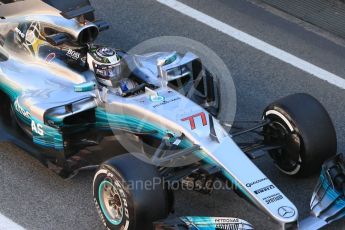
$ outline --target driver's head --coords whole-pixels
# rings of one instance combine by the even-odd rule
[[[87,59],[90,68],[95,74],[98,82],[103,85],[112,87],[116,85],[121,78],[122,72],[121,60],[117,53],[115,49],[106,47],[91,47],[90,51],[88,52]]]

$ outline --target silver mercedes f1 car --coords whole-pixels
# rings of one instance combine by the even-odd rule
[[[218,180],[231,185],[234,191],[264,212],[284,229],[304,228],[319,228],[344,216],[344,165],[340,155],[336,155],[336,134],[328,113],[316,99],[306,94],[297,94],[285,97],[269,105],[264,111],[261,119],[251,127],[240,128],[234,125],[230,134],[225,127],[227,123],[217,119],[221,105],[225,100],[221,96],[218,79],[203,64],[199,57],[190,52],[182,53],[170,51],[133,55],[121,50],[95,44],[98,33],[110,27],[106,22],[95,19],[92,6],[88,0],[3,0],[0,6],[0,138],[11,141],[31,154],[49,168],[65,178],[70,178],[81,170],[96,169],[93,184],[94,202],[106,229],[254,229],[249,223],[236,218],[184,217],[176,219],[166,219],[173,210],[173,193],[167,184],[178,183],[191,185],[197,192],[210,193],[214,182]],[[311,217],[299,223],[297,208],[255,165],[251,160],[268,153],[283,174],[298,177],[310,175],[318,171],[326,159],[333,158],[323,166],[320,180],[311,203],[312,213]],[[105,139],[120,143],[128,153],[114,148],[103,148],[102,143]],[[244,143],[237,138],[250,133],[257,136]],[[101,146],[101,151],[89,151],[93,146]],[[153,181],[150,188],[138,185]]]

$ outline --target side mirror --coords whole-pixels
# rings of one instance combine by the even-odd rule
[[[166,73],[163,69],[164,64],[165,66],[165,59],[160,58],[158,59],[157,60],[157,64],[158,76],[163,79],[164,79],[164,76],[166,76]]]
[[[158,75],[163,81],[166,86],[168,83],[168,77],[167,72],[162,68],[166,65],[168,65],[175,61],[177,58],[177,54],[176,52],[172,52],[165,56],[161,57],[157,59],[157,65]]]

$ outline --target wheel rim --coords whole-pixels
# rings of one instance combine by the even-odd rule
[[[105,180],[100,184],[99,188],[98,193],[101,210],[109,222],[114,225],[118,225],[122,222],[123,216],[123,206],[121,198],[119,193],[114,185],[110,181],[106,180]]]
[[[283,148],[269,151],[271,156],[275,162],[275,164],[279,170],[289,175],[293,175],[297,173],[300,169],[301,165],[301,158],[300,154],[301,148],[301,141],[298,135],[293,132],[289,129],[290,124],[286,124],[285,120],[277,118],[276,116],[271,116],[274,121],[266,127],[266,132],[267,136],[265,138],[268,143],[282,145]]]

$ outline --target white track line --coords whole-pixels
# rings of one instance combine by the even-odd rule
[[[1,214],[0,215],[0,230],[25,230],[25,229],[8,218]]]
[[[212,17],[208,15],[186,5],[176,0],[156,0],[156,1],[173,9],[196,20],[205,24],[246,44],[278,59],[293,66],[306,72],[318,78],[326,81],[340,88],[345,89],[345,80],[338,76],[304,60],[293,55],[285,51],[271,45],[265,42],[242,31],[235,28]]]

